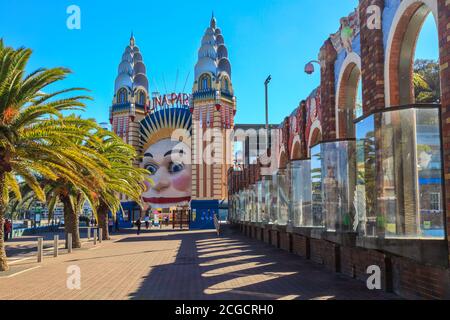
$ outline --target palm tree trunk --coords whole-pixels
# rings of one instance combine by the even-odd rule
[[[81,248],[81,243],[79,229],[79,218],[77,213],[73,207],[69,198],[69,196],[63,196],[59,197],[64,206],[64,213],[66,240],[66,248],[67,246],[67,235],[72,233],[72,248]]]
[[[98,225],[102,230],[102,239],[105,240],[110,240],[109,230],[109,226],[108,207],[104,202],[105,201],[101,201],[99,206],[97,210],[98,220]]]
[[[4,218],[6,210],[6,205],[2,190],[3,190],[5,182],[5,173],[2,171],[0,171],[0,272],[9,270],[9,266],[8,266],[5,248],[4,237]]]

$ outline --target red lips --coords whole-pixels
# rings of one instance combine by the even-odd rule
[[[143,200],[148,203],[161,204],[169,204],[183,202],[187,202],[191,200],[191,197],[187,197],[171,198],[145,198],[144,196]]]

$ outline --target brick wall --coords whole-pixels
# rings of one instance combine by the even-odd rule
[[[278,233],[278,231],[276,230],[272,230],[270,231],[271,233],[271,244],[276,247],[279,248]]]
[[[363,92],[363,110],[365,114],[375,110],[379,110],[385,108],[384,85],[384,52],[383,35],[382,30],[370,30],[367,26],[367,8],[371,5],[376,5],[383,9],[384,7],[384,0],[360,0],[360,7],[361,29],[360,33],[361,37],[361,68]]]
[[[336,138],[335,107],[335,101],[336,97],[335,90],[335,62],[337,57],[337,53],[332,44],[330,39],[328,39],[321,48],[320,53],[320,57],[322,65],[321,72],[321,101],[322,119],[321,123],[322,127],[322,140],[332,140]]]
[[[280,248],[285,251],[290,252],[291,250],[291,238],[292,234],[287,232],[280,232]]]
[[[442,121],[443,143],[445,179],[445,187],[447,219],[447,233],[450,253],[450,1],[448,0],[438,1],[438,24],[440,53],[441,75],[441,85]],[[449,263],[450,261],[450,254],[449,255]]]
[[[310,247],[309,238],[301,235],[295,234],[293,234],[293,253],[305,258],[309,259],[310,257]]]
[[[339,246],[338,245],[328,241],[315,239],[310,239],[310,259],[316,263],[324,265],[328,269],[335,272],[339,271],[340,266],[339,262],[340,258],[339,249],[338,251]]]
[[[373,250],[367,250],[362,248],[348,247],[340,247],[340,265],[341,273],[359,280],[366,281],[368,277],[367,268],[372,265],[379,266],[381,270],[381,275],[382,289],[389,291],[391,288],[391,270],[389,258],[383,253]]]
[[[263,229],[259,227],[256,227],[256,239],[259,241],[263,241]]]
[[[450,299],[450,270],[421,265],[406,258],[398,257],[392,258],[393,274],[393,291],[400,296],[411,299]]]
[[[266,228],[264,230],[264,242],[268,244],[271,244],[270,233],[271,235],[271,230]]]

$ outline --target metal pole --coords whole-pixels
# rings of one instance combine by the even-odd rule
[[[99,232],[98,237],[99,243],[102,243],[103,231],[103,229],[101,228],[99,228],[98,234]]]
[[[272,78],[271,79],[271,75],[269,75],[265,81],[265,105],[266,123],[266,140],[267,150],[269,147],[269,140],[268,142],[269,134],[269,110],[268,91],[268,86]]]
[[[37,252],[38,250],[37,257],[37,262],[40,263],[42,262],[43,258],[43,239],[44,238],[40,237],[38,239]]]
[[[68,253],[72,253],[72,235],[70,232],[67,236],[68,241],[67,245],[68,251]]]
[[[91,227],[88,227],[87,230],[87,239],[90,240],[91,234]]]
[[[54,257],[58,257],[59,253],[58,251],[59,249],[59,235],[55,235],[54,238],[54,251],[53,255]]]

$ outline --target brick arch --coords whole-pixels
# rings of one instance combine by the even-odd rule
[[[278,169],[286,169],[289,161],[289,159],[287,155],[287,152],[282,147],[278,161]]]
[[[354,132],[348,132],[350,128],[353,128],[353,122],[349,124],[348,121],[353,121],[353,115],[355,109],[358,90],[358,86],[360,85],[361,75],[361,58],[355,53],[353,52],[348,55],[343,64],[340,71],[336,93],[336,118],[337,138],[343,138],[354,137]]]
[[[385,87],[386,107],[414,103],[414,89],[412,80],[414,57],[417,41],[424,22],[430,13],[433,14],[436,24],[436,30],[438,30],[438,25],[437,21],[438,17],[436,0],[403,0],[396,13],[390,30],[386,49],[385,70]]]
[[[317,122],[314,122],[312,127],[311,128],[308,146],[308,150],[309,150],[311,146],[315,145],[321,141],[322,139],[322,129],[319,121],[315,121]]]
[[[301,141],[299,136],[297,135],[293,138],[292,147],[290,158],[290,160],[298,160],[302,158],[301,149]]]

